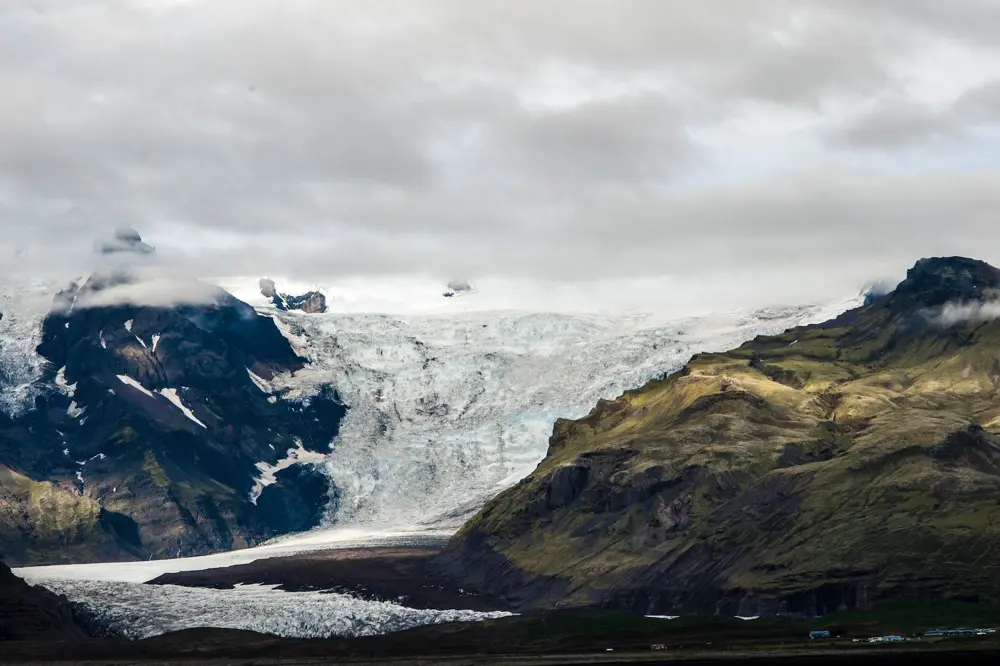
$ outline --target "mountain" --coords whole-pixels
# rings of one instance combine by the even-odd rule
[[[521,609],[597,604],[651,614],[710,613],[745,616],[784,613],[821,614],[885,600],[1000,600],[1000,320],[1000,271],[982,262],[956,257],[920,260],[896,289],[825,323],[756,338],[727,353],[697,355],[680,371],[596,406],[584,419],[557,421],[545,458],[531,475],[493,499],[455,536],[435,566],[466,589],[505,597]]]
[[[39,587],[33,587],[14,575],[8,567],[0,561],[0,641],[32,639],[57,639],[82,638],[85,634],[74,622],[67,600]]]
[[[45,361],[33,407],[12,415],[0,413],[0,555],[15,565],[183,556],[247,546],[281,533],[307,529],[318,524],[331,491],[326,477],[308,466],[289,466],[286,461],[326,453],[346,411],[333,390],[321,386],[307,399],[294,402],[274,393],[269,382],[278,374],[295,372],[304,366],[272,319],[220,289],[192,280],[142,280],[127,269],[97,275],[58,294],[44,322],[38,352]],[[142,239],[124,232],[118,240],[133,250]]]

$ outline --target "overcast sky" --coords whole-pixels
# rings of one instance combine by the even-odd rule
[[[674,285],[731,284],[768,302],[831,294],[869,278],[896,277],[922,255],[969,254],[1000,264],[1000,0],[25,0],[0,4],[0,272],[84,271],[96,241],[111,228],[132,225],[170,262],[200,275],[285,275],[309,282],[348,275],[425,273],[443,279],[504,277],[581,285],[670,276]]]

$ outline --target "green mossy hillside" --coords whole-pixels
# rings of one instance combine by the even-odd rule
[[[1000,286],[1000,272],[981,262],[952,258],[919,261],[896,291],[827,323],[758,338],[730,352],[695,356],[680,372],[598,405],[586,418],[556,423],[547,456],[532,475],[491,502],[453,539],[439,566],[470,588],[503,595],[522,608],[543,608],[596,604],[654,613],[693,612],[747,615],[782,613],[823,614],[889,600],[1000,600],[1000,322],[982,318],[975,304],[992,299]]]

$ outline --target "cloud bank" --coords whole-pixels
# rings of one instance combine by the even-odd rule
[[[94,243],[123,226],[137,227],[165,263],[186,276],[279,275],[307,281],[361,275],[467,276],[478,285],[486,275],[562,284],[623,284],[666,276],[679,288],[719,294],[738,287],[748,298],[797,299],[842,292],[874,276],[899,275],[920,256],[966,254],[999,264],[1000,174],[1000,3],[923,0],[704,0],[694,3],[635,0],[369,0],[36,0],[0,7],[0,222],[0,275],[81,275],[95,267]]]

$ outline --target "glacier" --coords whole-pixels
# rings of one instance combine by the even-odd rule
[[[303,371],[274,380],[274,390],[287,399],[306,399],[324,385],[334,386],[350,408],[323,466],[334,488],[326,523],[381,531],[419,528],[454,531],[488,499],[527,476],[543,458],[555,419],[584,417],[600,398],[611,399],[650,380],[677,370],[695,353],[730,349],[753,337],[828,319],[859,303],[854,299],[823,305],[769,309],[676,319],[647,313],[565,314],[502,311],[404,315],[277,312],[260,309],[275,317],[298,353],[311,361]]]
[[[0,287],[0,358],[0,412],[13,416],[18,415],[31,408],[39,391],[38,381],[42,374],[46,361],[34,351],[41,340],[41,329],[42,319],[52,303],[52,299],[57,290],[53,284],[44,282],[32,282],[24,284],[5,284]],[[62,385],[59,390],[71,390],[68,386]]]
[[[829,319],[861,303],[861,296],[821,304],[683,317],[639,311],[590,313],[478,308],[474,298],[450,299],[446,307],[424,311],[367,311],[356,302],[339,310],[336,298],[325,315],[278,311],[266,301],[229,289],[275,321],[308,365],[302,370],[257,385],[276,400],[305,401],[331,386],[350,408],[327,455],[302,457],[298,464],[318,465],[331,480],[331,500],[323,526],[309,533],[285,536],[252,549],[193,558],[129,563],[73,565],[19,569],[17,575],[64,593],[124,636],[143,637],[177,629],[208,626],[249,629],[285,636],[369,635],[440,621],[484,619],[491,615],[461,611],[423,611],[341,595],[285,592],[251,585],[227,591],[143,585],[163,573],[231,565],[305,550],[381,545],[441,543],[487,500],[529,474],[544,456],[553,425],[557,418],[582,418],[597,402],[679,369],[694,353],[730,349],[754,337]],[[31,407],[44,362],[33,352],[53,290],[39,285],[7,296],[0,322],[0,409],[12,414]]]
[[[141,639],[194,627],[205,627],[239,629],[294,638],[325,638],[335,636],[368,636],[403,630],[427,624],[478,621],[509,616],[508,612],[479,612],[464,610],[425,610],[409,608],[396,603],[366,600],[343,594],[323,592],[285,592],[269,586],[239,586],[230,590],[218,590],[112,582],[95,583],[86,581],[47,579],[44,583],[46,587],[73,600],[85,599],[83,616],[111,635],[131,640]]]

